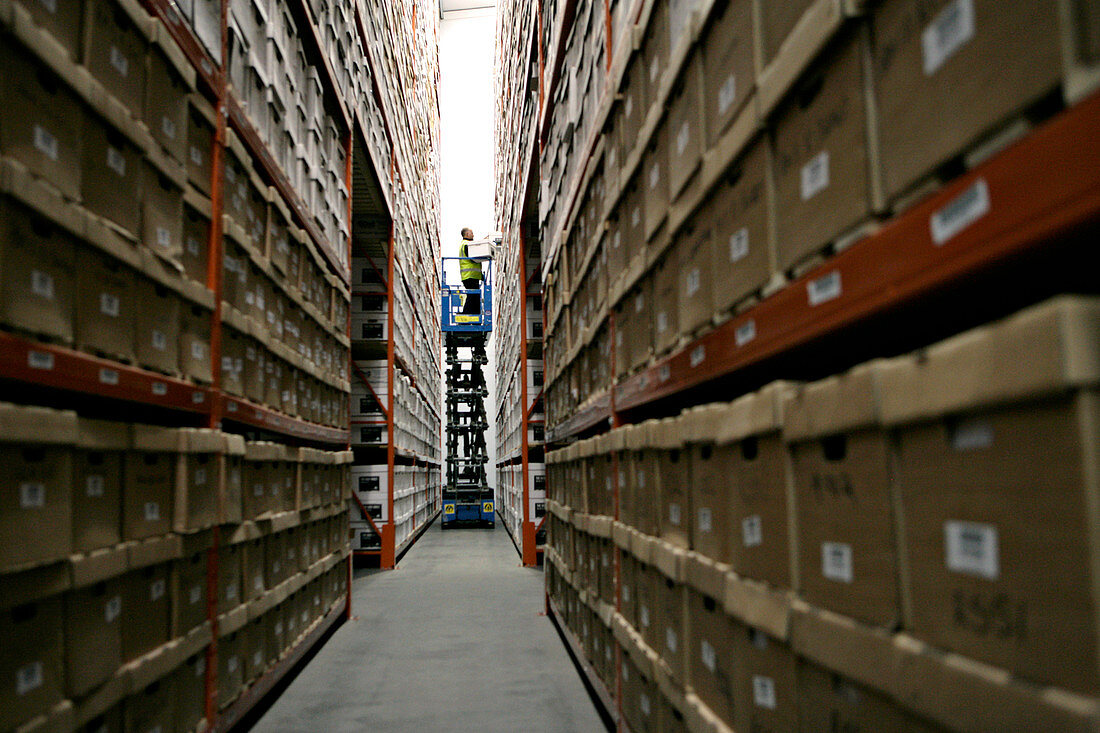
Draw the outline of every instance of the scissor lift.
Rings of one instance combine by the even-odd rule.
[[[443,488],[441,525],[443,529],[459,526],[493,526],[495,522],[495,499],[493,490],[488,486],[486,469],[488,456],[485,434],[488,428],[485,400],[488,394],[484,371],[487,360],[486,346],[492,327],[492,261],[486,260],[482,263],[483,277],[480,289],[471,290],[448,283],[447,262],[460,258],[444,258],[441,283],[441,322],[444,339],[446,366],[446,419],[447,453],[446,481]],[[475,315],[461,313],[467,297],[476,294],[481,295],[481,312]]]

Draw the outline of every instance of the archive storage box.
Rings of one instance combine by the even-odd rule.
[[[712,147],[741,110],[755,90],[755,42],[753,28],[753,3],[738,0],[722,4],[704,32],[700,46],[702,58],[704,127],[706,134],[706,148]]]
[[[73,520],[73,551],[88,552],[118,544],[122,538],[122,498],[124,482],[123,465],[130,446],[130,430],[126,424],[81,419],[78,423],[78,431],[73,460],[72,508]]]
[[[796,658],[789,645],[768,635],[763,631],[733,620],[735,670],[734,679],[734,711],[733,729],[738,730],[797,730],[799,719]]]
[[[783,435],[788,444],[793,471],[799,576],[796,589],[810,603],[874,625],[893,627],[899,620],[898,564],[894,515],[892,506],[888,440],[880,418],[878,406],[880,363],[870,363],[845,374],[800,387],[783,398]]]
[[[808,662],[799,662],[797,680],[798,711],[800,724],[806,730],[825,730],[838,727],[843,730],[864,730],[930,733],[944,729],[923,721],[902,708],[888,697],[843,676]]]
[[[73,588],[64,594],[64,649],[66,694],[78,697],[85,695],[107,680],[127,658],[123,647],[122,614],[126,597],[126,585],[121,578],[96,579],[88,585]]]
[[[69,580],[60,566],[5,577],[5,592],[0,604],[0,632],[7,641],[0,651],[0,670],[4,681],[0,689],[0,726],[11,729],[49,710],[66,696],[65,680],[64,607],[61,592]]]
[[[642,498],[643,501],[656,503],[659,508],[659,533],[662,539],[675,546],[685,549],[692,548],[691,519],[693,515],[690,490],[692,480],[688,456],[684,451],[683,421],[677,418],[669,418],[651,424],[649,431],[649,449],[656,453],[658,487],[655,494]]]
[[[779,587],[790,587],[790,553],[788,537],[788,479],[786,450],[782,437],[782,401],[791,388],[788,383],[778,382],[730,403],[701,406],[686,413],[682,431],[690,446],[693,547],[700,554],[731,566],[738,575],[768,582]]]
[[[883,414],[898,433],[898,477],[908,571],[907,598],[913,634],[933,644],[1000,667],[1033,682],[1094,694],[1098,688],[1097,610],[1091,597],[1097,581],[1089,559],[1097,555],[1094,536],[1097,520],[1090,503],[1096,491],[1100,369],[1100,300],[1063,296],[930,348],[925,354],[890,362],[883,375]]]

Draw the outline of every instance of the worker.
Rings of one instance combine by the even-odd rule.
[[[467,294],[461,314],[472,315],[479,315],[481,311],[481,301],[480,290],[483,278],[483,274],[481,262],[468,256],[468,245],[473,239],[473,230],[467,227],[461,230],[462,239],[459,250],[460,264],[460,275],[463,286],[468,290],[475,290],[479,292]]]

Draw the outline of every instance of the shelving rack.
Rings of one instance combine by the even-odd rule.
[[[90,629],[101,646],[85,659],[68,640],[28,666],[19,706],[5,707],[0,725],[72,729],[92,724],[230,730],[324,637],[350,614],[349,505],[353,506],[348,408],[353,254],[379,255],[385,271],[390,314],[416,318],[402,337],[421,346],[414,352],[394,344],[394,316],[382,352],[391,396],[386,421],[390,436],[418,434],[423,451],[392,440],[381,452],[393,503],[414,497],[418,508],[404,537],[392,518],[383,528],[383,564],[391,565],[438,511],[438,417],[430,421],[439,368],[434,261],[438,258],[437,83],[435,14],[410,3],[202,0],[92,0],[56,4],[3,0],[0,9],[4,54],[33,66],[80,116],[76,124],[109,126],[107,164],[118,176],[146,167],[146,192],[133,181],[115,186],[116,206],[97,204],[63,176],[82,168],[82,159],[65,160],[65,172],[3,142],[2,206],[19,208],[99,258],[152,293],[101,300],[102,310],[152,331],[154,344],[180,345],[173,364],[145,355],[130,335],[117,347],[82,323],[95,306],[81,309],[73,339],[72,311],[51,322],[6,309],[0,338],[0,399],[20,404],[3,412],[36,445],[35,420],[49,420],[61,451],[117,450],[122,459],[143,454],[180,466],[167,486],[168,516],[149,510],[167,524],[148,538],[116,525],[116,538],[70,552],[63,536],[49,543],[65,549],[3,566],[5,588],[20,588],[4,605],[51,610],[70,595],[101,587],[129,589],[143,574],[162,573],[151,597],[181,608],[199,598],[204,613],[192,623],[166,615],[164,643],[136,654],[131,630]],[[118,219],[131,202],[166,230],[141,231]],[[28,655],[63,629],[43,626],[19,635]],[[47,158],[57,160],[70,139],[44,131],[35,137]],[[206,483],[206,460],[215,460],[216,493],[207,495],[179,482]],[[39,295],[73,292],[58,271],[48,287],[38,274]],[[149,73],[148,92],[167,91],[171,100],[144,98],[146,86],[126,84]],[[123,615],[135,630],[148,619],[131,605]],[[180,119],[155,121],[151,111],[179,108]],[[17,274],[4,251],[5,293]],[[125,648],[110,670],[112,634]],[[394,466],[409,484],[394,494]],[[65,634],[79,633],[83,621],[67,620]],[[156,205],[178,212],[158,221]],[[154,200],[157,182],[173,198]],[[95,272],[83,274],[92,288],[101,282]],[[72,511],[75,522],[100,520]],[[5,431],[4,447],[22,433]]]
[[[389,570],[441,513],[442,406],[439,393],[442,341],[437,312],[439,286],[435,266],[440,261],[439,216],[438,14],[428,4],[407,2],[392,4],[357,3],[356,23],[372,78],[386,80],[362,98],[351,162],[354,181],[369,181],[378,195],[353,201],[352,271],[352,445],[356,455],[355,473],[366,483],[355,482],[352,527],[354,555]]]
[[[499,73],[498,210],[503,229],[540,241],[544,289],[548,490],[547,605],[593,687],[621,731],[642,726],[641,711],[696,730],[726,730],[736,724],[686,676],[683,659],[642,621],[629,591],[649,593],[650,613],[673,614],[677,597],[704,594],[739,628],[752,627],[794,659],[815,661],[845,685],[948,727],[969,725],[933,696],[912,696],[903,681],[886,680],[869,658],[872,636],[898,646],[899,664],[950,675],[921,644],[839,616],[832,627],[794,591],[742,576],[666,525],[639,527],[636,470],[681,451],[688,437],[668,434],[662,419],[703,403],[748,395],[774,379],[816,380],[876,358],[906,354],[1061,292],[1096,292],[1070,269],[1100,221],[1100,186],[1094,151],[1083,144],[1100,128],[1100,104],[1084,6],[1073,1],[1036,6],[1029,22],[1042,31],[1047,87],[991,116],[981,134],[944,153],[945,164],[912,185],[888,185],[878,178],[885,102],[871,80],[885,75],[887,63],[862,45],[860,93],[849,96],[870,108],[866,134],[867,215],[808,257],[777,250],[777,168],[792,93],[807,107],[848,44],[866,44],[869,25],[905,18],[906,3],[815,0],[784,11],[762,1],[699,2],[559,0],[499,7],[507,62]],[[767,252],[758,284],[700,315],[675,305],[700,290],[744,288],[741,275],[700,273],[689,246],[714,225],[719,191],[748,176],[754,150],[765,159],[760,210],[768,228],[750,235]],[[1001,688],[959,671],[952,683],[987,702],[992,727],[1029,716],[1046,724],[1083,726],[1096,715],[1095,697],[1080,698],[1079,717],[1020,690],[1015,679]],[[843,643],[849,662],[822,650],[814,634],[857,628]],[[706,105],[724,101],[728,112],[716,130]],[[528,48],[538,67],[529,73],[519,67],[517,48]],[[743,201],[730,198],[721,213],[736,222]],[[741,710],[760,708],[751,695],[736,698]],[[966,15],[982,3],[944,3]],[[718,38],[735,39],[741,51],[716,48]],[[635,578],[636,566],[652,576],[653,589]],[[697,617],[669,630],[694,633]],[[530,94],[537,111],[527,116],[521,95]],[[667,582],[669,606],[658,611]],[[784,728],[777,717],[760,724]]]
[[[541,237],[536,221],[537,211],[533,189],[538,183],[538,157],[535,124],[539,109],[539,89],[536,16],[525,7],[508,3],[498,7],[496,70],[496,219],[504,238],[504,261],[498,265],[497,306],[498,319],[493,343],[496,353],[496,421],[498,512],[526,567],[540,564],[545,540],[546,496],[545,492],[542,333]]]

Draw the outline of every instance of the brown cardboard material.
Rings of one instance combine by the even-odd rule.
[[[204,715],[204,708],[206,667],[205,652],[189,657],[174,673],[174,685],[176,692],[175,706],[176,718],[175,726],[169,729],[176,733],[186,733],[197,728]]]
[[[711,222],[702,217],[698,224],[690,223],[678,236],[674,248],[674,259],[678,260],[677,273],[677,293],[679,330],[681,334],[691,334],[704,325],[709,324],[713,310],[712,305],[714,284],[712,267]]]
[[[174,584],[172,637],[178,637],[203,624],[207,614],[207,579],[208,549],[199,549],[174,563],[173,576]]]
[[[170,262],[181,263],[183,248],[183,191],[181,184],[155,166],[147,162],[143,167],[142,177],[141,238],[145,246]]]
[[[242,632],[237,631],[218,638],[218,677],[217,702],[219,709],[224,709],[238,696],[244,683],[244,665],[243,652],[244,640]]]
[[[68,695],[83,696],[108,679],[122,663],[122,626],[126,611],[124,585],[119,579],[110,579],[87,587],[70,591],[65,596],[65,669],[66,691]]]
[[[17,5],[28,13],[33,23],[44,30],[63,47],[72,60],[77,60],[79,55],[82,24],[82,2],[55,3],[51,4],[33,0],[19,0]]]
[[[84,40],[84,65],[107,90],[128,108],[135,117],[140,117],[144,108],[144,97],[146,78],[146,66],[145,59],[151,27],[148,18],[141,9],[129,10],[130,3],[116,3],[105,0],[86,0],[86,18]]]
[[[733,164],[705,201],[696,218],[710,222],[713,228],[710,249],[712,307],[715,312],[725,312],[747,296],[763,288],[772,272],[771,227],[768,212],[768,155],[764,138],[757,138],[738,161]],[[746,343],[750,340],[747,332],[738,339]]]
[[[169,564],[159,564],[145,567],[127,574],[122,580],[123,601],[125,612],[125,623],[121,629],[123,660],[131,661],[155,649],[170,639],[171,604]]]
[[[174,723],[176,692],[174,685],[175,677],[166,677],[132,693],[124,702],[124,719],[127,730],[169,730]]]
[[[898,653],[891,634],[883,630],[872,628],[831,612],[813,608],[802,602],[795,602],[791,615],[791,644],[795,651],[802,657],[842,675],[848,679],[887,694],[893,694],[898,683],[896,676]]]
[[[44,217],[3,197],[0,202],[0,270],[3,274],[0,284],[0,321],[11,328],[47,335],[68,342],[73,338],[74,307],[76,286],[74,277],[76,244],[71,234]]]
[[[72,510],[73,514],[73,551],[86,552],[118,544],[121,540],[122,513],[121,509],[123,478],[122,466],[130,441],[130,432],[124,424],[81,419],[78,424],[77,446],[74,455]]]
[[[0,51],[0,64],[5,70],[0,87],[5,104],[0,116],[0,152],[27,167],[32,173],[45,179],[70,200],[79,200],[81,188],[82,125],[85,112],[78,98],[63,80],[33,58],[33,54],[18,43],[7,40]]]
[[[734,621],[734,658],[741,662],[734,667],[734,730],[796,730],[798,718],[796,659],[790,648],[756,629],[741,624]]]
[[[656,683],[651,674],[644,673],[628,654],[621,655],[620,674],[622,681],[622,706],[623,715],[632,732],[639,733],[655,733],[658,729],[658,713],[659,693]]]
[[[179,345],[181,366],[181,370],[185,376],[204,384],[209,384],[212,380],[212,368],[210,348],[211,319],[212,315],[210,310],[200,305],[192,303],[184,303],[181,309],[180,340]]]
[[[219,456],[224,453],[226,444],[224,436],[218,431],[206,429],[184,429],[180,432],[183,451],[176,483],[174,520],[173,527],[176,532],[191,532],[212,526],[217,521],[220,472]]]
[[[882,3],[871,16],[874,95],[878,112],[883,181],[888,197],[896,196],[1015,114],[1056,88],[1063,78],[1057,1],[1045,0],[1008,6],[992,0],[917,2],[913,0],[894,0]]]
[[[769,64],[780,52],[783,44],[794,29],[805,12],[814,4],[814,0],[797,0],[792,2],[776,3],[768,3],[760,5],[760,35],[758,39],[760,46],[764,65]]]
[[[187,169],[189,182],[205,195],[210,195],[213,177],[212,157],[215,134],[214,113],[207,101],[195,92],[189,96],[189,103],[187,131]]]
[[[827,52],[777,110],[774,135],[777,242],[778,268],[784,271],[816,252],[868,217],[872,208],[868,146],[868,112],[864,94],[863,57],[866,51],[866,29],[858,27]]]
[[[61,595],[10,605],[5,602],[0,610],[0,637],[6,640],[0,648],[0,670],[4,683],[0,688],[0,726],[10,729],[48,710],[65,696],[64,633],[63,612]]]
[[[669,156],[669,141],[668,118],[664,118],[658,126],[646,147],[639,169],[641,177],[640,184],[644,201],[644,241],[649,241],[664,222],[667,216],[670,200]]]
[[[135,299],[142,306],[137,309],[135,326],[136,334],[135,351],[138,363],[148,368],[171,374],[179,373],[179,334],[181,297],[170,288],[145,277],[138,276],[135,280]]]
[[[734,721],[736,668],[734,625],[731,619],[723,611],[721,599],[705,595],[691,588],[688,592],[688,647],[686,652],[688,675],[688,682],[695,693],[726,725],[732,726]]]
[[[265,555],[266,543],[265,539],[255,539],[243,544],[241,558],[243,601],[250,601],[260,596],[267,588],[266,582],[267,574]]]
[[[681,267],[678,249],[671,249],[660,261],[656,263],[647,279],[652,282],[651,320],[650,327],[652,335],[654,352],[659,355],[665,353],[675,346],[681,334],[679,319],[679,311],[678,286]]]
[[[712,147],[737,115],[755,89],[755,47],[753,27],[753,2],[742,0],[731,0],[721,4],[703,35],[701,45],[704,90],[702,103],[708,147]]]
[[[144,117],[154,139],[177,161],[183,163],[187,161],[187,135],[188,95],[195,83],[195,71],[179,49],[166,26],[158,23],[148,58],[148,82],[146,86]]]
[[[923,721],[880,693],[860,685],[825,669],[809,663],[800,663],[798,669],[798,701],[800,725],[809,730],[869,730],[900,733],[942,731],[940,727]]]
[[[175,430],[135,424],[133,428],[133,450],[127,455],[124,467],[125,484],[123,492],[123,539],[139,539],[165,534],[171,530],[178,454],[180,446],[180,433]]]
[[[204,206],[192,206],[196,197],[185,194],[185,201],[183,221],[183,248],[181,259],[184,272],[192,281],[205,285],[207,281],[207,265],[210,230],[211,226],[209,213]]]
[[[652,435],[660,428],[657,420],[649,420],[637,427],[629,437],[633,451],[633,486],[632,498],[635,506],[633,515],[634,525],[639,532],[652,536],[660,536],[660,522],[662,511],[660,459],[660,451],[652,447]]]
[[[245,600],[242,594],[242,553],[240,544],[220,546],[218,552],[219,571],[218,578],[218,614],[225,613],[241,605]]]
[[[130,267],[109,255],[85,246],[78,248],[76,257],[77,269],[81,276],[77,281],[75,336],[77,347],[129,361],[134,360],[135,330],[137,307],[135,296],[135,273]]]
[[[704,129],[703,92],[703,74],[702,55],[692,51],[685,63],[680,79],[674,87],[667,102],[669,133],[669,172],[670,200],[675,200],[698,168],[706,148],[706,133]]]
[[[88,112],[83,115],[81,200],[87,210],[112,222],[120,227],[133,239],[140,234],[140,203],[142,192],[142,151],[127,135],[128,130],[117,129],[112,123],[94,113]]]

